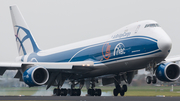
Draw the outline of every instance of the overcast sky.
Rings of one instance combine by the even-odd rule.
[[[179,47],[180,39],[180,0],[28,0],[0,0],[0,58],[0,62],[4,62],[15,61],[16,56],[18,56],[17,50],[11,18],[9,8],[10,5],[17,5],[21,11],[26,21],[38,44],[41,49],[47,49],[71,43],[92,38],[109,34],[120,28],[124,26],[138,21],[145,20],[153,20],[157,21],[160,25],[167,33],[173,41],[173,47],[169,56],[180,55],[180,45]]]

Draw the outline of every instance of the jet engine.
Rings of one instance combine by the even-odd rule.
[[[23,79],[25,83],[31,87],[34,86],[38,86],[43,85],[48,81],[49,77],[49,73],[46,68],[45,68],[41,66],[33,66],[35,67],[31,67],[26,70],[23,74]]]
[[[178,65],[174,63],[164,63],[160,64],[157,68],[155,73],[157,78],[162,81],[168,82],[172,82],[176,81],[179,77],[180,71],[180,69]]]

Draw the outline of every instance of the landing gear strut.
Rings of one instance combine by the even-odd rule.
[[[60,90],[59,85],[57,89],[56,87],[53,91],[53,94],[57,96],[67,96],[68,93],[70,96],[80,96],[81,94],[81,90],[84,84],[84,80],[81,81],[76,83],[73,81],[71,81],[72,85],[71,83],[71,89],[65,89],[61,88]],[[75,85],[77,85],[77,84],[81,85],[79,87],[79,89],[75,89]]]

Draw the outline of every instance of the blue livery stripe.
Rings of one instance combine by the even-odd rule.
[[[38,56],[37,53],[33,53],[29,55],[28,61],[33,61],[31,60],[35,58],[38,62],[71,62],[84,61],[93,60],[97,62],[94,64],[98,64],[111,62],[119,60],[127,59],[137,57],[149,55],[161,52],[161,49],[160,51],[157,44],[157,40],[149,37],[143,36],[133,36],[131,37],[130,37],[119,39],[109,41],[102,43],[94,44],[89,46],[83,47],[78,48],[66,51],[53,54],[45,56]]]

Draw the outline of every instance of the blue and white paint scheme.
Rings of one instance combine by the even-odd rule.
[[[164,61],[170,52],[172,44],[171,40],[164,30],[162,29],[156,21],[150,20],[140,21],[126,26],[116,31],[111,34],[100,37],[82,41],[71,44],[66,45],[51,49],[45,50],[41,50],[37,44],[33,36],[17,6],[16,5],[10,6],[10,10],[12,18],[16,41],[18,49],[19,55],[16,59],[17,63],[0,63],[0,75],[3,75],[6,70],[18,70],[17,75],[16,73],[15,78],[19,78],[31,87],[36,86],[47,85],[47,89],[52,86],[58,86],[54,90],[53,94],[57,95],[66,96],[68,92],[65,88],[61,88],[65,81],[71,82],[70,95],[80,96],[81,89],[85,83],[88,90],[88,94],[92,96],[101,96],[101,89],[95,89],[95,83],[98,79],[102,79],[102,84],[104,85],[112,83],[115,83],[114,96],[117,96],[118,92],[122,97],[127,90],[127,86],[120,83],[122,80],[130,84],[135,74],[138,69],[146,68],[152,71],[156,71],[155,76],[147,77],[147,83],[156,83],[156,75],[159,80],[171,82],[176,81],[179,77],[180,70],[178,65],[170,62],[166,63]],[[74,88],[76,84],[79,84],[79,89]]]

